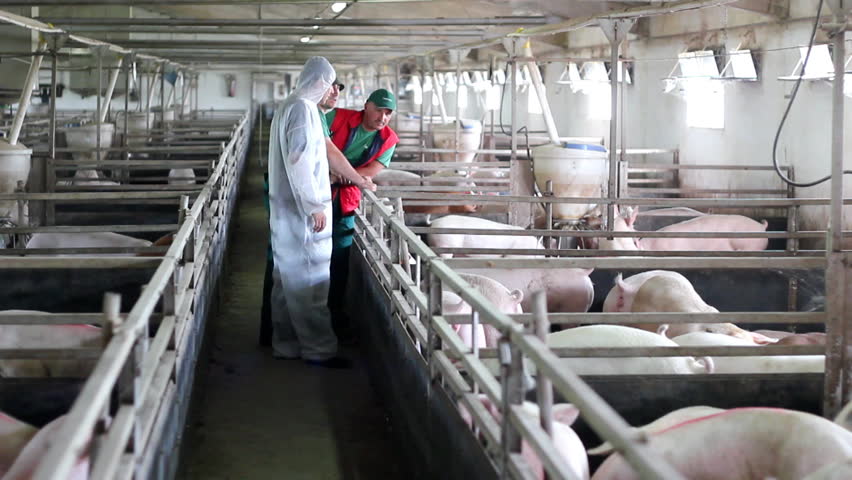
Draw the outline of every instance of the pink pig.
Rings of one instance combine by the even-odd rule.
[[[768,243],[768,238],[628,238],[622,237],[611,240],[599,239],[599,248],[607,250],[645,250],[668,251],[753,251],[766,250]],[[661,228],[657,232],[765,232],[768,225],[766,221],[758,222],[742,215],[704,215]],[[634,225],[638,212],[638,207],[623,216],[616,211],[617,217],[614,222],[614,230],[621,232],[636,231]]]
[[[556,450],[560,453],[568,468],[573,474],[573,478],[584,480],[589,480],[589,472],[588,459],[585,448],[578,436],[570,427],[579,416],[579,410],[571,404],[562,403],[553,405],[552,409],[553,423],[553,433],[552,440]],[[528,442],[522,441],[521,454],[525,461],[530,467],[537,479],[544,479],[544,469],[541,461]],[[486,395],[479,395],[480,400],[486,408],[494,417],[498,423],[502,421],[502,414]],[[529,402],[523,402],[523,414],[538,424],[539,410],[536,404]],[[468,425],[472,425],[472,418],[464,406],[460,405],[461,415]]]
[[[650,435],[648,445],[652,451],[664,458],[687,478],[713,480],[762,480],[770,478],[781,480],[800,480],[829,464],[843,461],[852,457],[852,433],[830,421],[816,415],[790,410],[767,408],[739,408],[684,422],[665,430]],[[607,459],[594,474],[591,480],[639,480],[639,476],[620,454],[614,454]]]

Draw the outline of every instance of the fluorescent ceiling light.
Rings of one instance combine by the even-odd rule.
[[[336,2],[331,5],[331,10],[335,13],[339,13],[345,9],[347,7],[348,3],[344,2]]]

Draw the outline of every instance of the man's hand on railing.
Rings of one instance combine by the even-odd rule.
[[[372,178],[368,176],[362,176],[363,182],[357,186],[362,189],[372,191],[376,191],[377,187],[376,186],[372,181]]]

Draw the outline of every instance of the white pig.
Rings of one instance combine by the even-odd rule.
[[[713,373],[713,362],[708,356],[697,359],[690,357],[640,357],[636,358],[612,357],[578,358],[560,358],[560,364],[579,375],[677,374]],[[633,328],[615,325],[592,325],[569,329],[549,334],[546,340],[547,345],[552,348],[572,348],[639,347],[677,347],[676,342],[657,334]]]
[[[509,289],[520,291],[523,295],[521,306],[526,313],[532,311],[532,294],[536,291],[542,291],[546,292],[548,312],[587,312],[594,299],[594,288],[589,276],[593,269],[564,268],[522,268],[518,269],[500,268],[489,269],[463,269],[459,272],[476,274],[490,278],[495,280]]]
[[[516,289],[511,291],[499,282],[485,276],[466,273],[460,273],[459,275],[493,304],[500,312],[508,314],[522,314],[523,310],[521,304],[524,298],[523,292]],[[493,326],[485,324],[483,328],[486,341],[486,346],[490,348],[495,348],[500,335]]]
[[[615,280],[616,285],[611,289],[604,302],[603,312],[655,312],[718,313],[717,309],[705,303],[689,281],[677,272],[655,270],[638,274],[625,279],[618,275]],[[673,337],[696,331],[704,331],[734,336],[758,344],[775,343],[774,339],[742,329],[731,323],[691,323],[660,326],[652,324],[635,324],[634,327],[652,331],[659,331],[666,327],[668,336]]]
[[[196,184],[194,170],[191,168],[180,168],[178,169],[170,169],[168,176],[168,183],[171,185],[192,185]]]
[[[94,348],[102,346],[102,333],[99,327],[87,325],[8,325],[0,324],[0,348],[6,349],[21,348]],[[97,359],[79,360],[35,359],[1,359],[0,364],[0,377],[69,377],[84,378],[89,374]],[[9,315],[46,312],[19,310],[0,311],[0,315]]]
[[[378,186],[419,186],[421,183],[421,177],[417,174],[401,170],[387,169],[383,169],[374,176],[371,180]]]
[[[97,170],[87,169],[81,169],[76,171],[74,176],[69,180],[63,180],[57,181],[57,185],[62,186],[78,185],[87,186],[109,186],[120,185],[116,182],[107,180],[101,180],[100,175]]]
[[[852,458],[852,434],[830,421],[815,415],[790,410],[767,408],[739,408],[685,422],[651,436],[647,446],[655,453],[666,460],[688,479],[750,480],[774,478],[780,480],[799,480],[829,464]],[[614,454],[605,461],[595,473],[592,480],[639,480],[639,476],[620,454]]]
[[[485,248],[500,249],[493,254],[481,254],[459,255],[457,256],[484,257],[502,256],[508,257],[513,255],[500,253],[499,250],[509,249],[544,249],[541,243],[535,236],[513,236],[458,234],[439,234],[431,233],[426,235],[426,243],[432,247],[441,248]],[[520,227],[475,217],[448,215],[433,221],[430,227],[435,228],[488,229],[511,230],[525,230]],[[441,257],[453,257],[452,253],[443,253]]]
[[[668,429],[681,423],[725,411],[723,409],[707,406],[693,406],[679,409],[671,412],[650,423],[633,429],[634,431],[641,432],[647,435],[658,433]],[[613,448],[610,442],[605,442],[599,446],[588,450],[587,454],[594,455],[606,455],[612,453]]]
[[[107,247],[150,247],[152,242],[125,235],[109,232],[86,232],[84,233],[34,233],[25,248],[84,248]],[[101,256],[133,256],[133,253],[97,254]],[[64,254],[56,256],[67,256]]]
[[[552,418],[553,432],[552,441],[555,447],[567,464],[568,470],[572,472],[575,478],[583,480],[589,479],[589,473],[588,458],[584,447],[580,439],[571,428],[579,414],[578,409],[570,404],[561,403],[552,405]],[[523,440],[521,450],[522,456],[538,479],[544,479],[544,471],[541,460],[529,444]],[[523,402],[523,414],[538,424],[539,414],[539,409],[537,405],[531,402]],[[502,414],[485,395],[478,396],[489,412],[493,415],[497,422],[502,422]],[[461,416],[469,426],[472,425],[472,418],[464,406],[460,404]]]
[[[807,476],[802,480],[847,480],[852,479],[852,457],[843,461],[832,463]]]
[[[483,325],[479,324],[474,331],[472,324],[451,324],[452,328],[459,336],[465,345],[472,348],[474,339],[478,347],[482,348],[486,347],[486,339]],[[459,296],[453,292],[449,291],[442,291],[442,312],[445,314],[470,314],[472,310],[470,306]]]
[[[49,449],[56,441],[58,432],[66,416],[62,416],[54,420],[39,430],[21,451],[5,476],[2,476],[3,480],[30,480],[39,464]],[[88,453],[84,453],[78,458],[65,480],[88,480],[89,465],[90,461]]]
[[[2,478],[11,467],[15,460],[28,442],[36,435],[38,429],[26,423],[0,412],[0,478]]]
[[[616,250],[696,251],[754,251],[765,250],[768,244],[768,238],[673,238],[643,238],[639,240],[632,238],[621,238],[610,241],[602,239],[599,242],[599,249]],[[657,232],[765,232],[768,225],[766,221],[759,222],[741,215],[705,215],[661,228]],[[618,215],[614,222],[614,230],[622,232],[635,231],[634,224],[638,211],[637,207],[623,217]],[[637,232],[640,237],[642,232]]]
[[[824,371],[824,355],[769,355],[765,356],[746,356],[742,357],[730,356],[714,356],[715,373],[732,373],[736,374],[759,373],[820,373]],[[761,348],[748,341],[726,335],[704,332],[694,332],[674,337],[672,340],[679,345],[684,346],[751,346],[755,348]]]

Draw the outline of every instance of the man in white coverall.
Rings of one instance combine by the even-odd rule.
[[[341,155],[327,156],[326,141],[317,105],[337,77],[331,64],[324,57],[312,57],[305,63],[296,88],[277,110],[272,122],[269,150],[269,184],[271,240],[274,262],[274,280],[271,302],[273,330],[273,355],[277,358],[301,358],[310,364],[334,368],[347,368],[350,361],[337,356],[337,340],[333,332],[327,303],[331,249],[331,194],[329,182],[329,161],[333,170],[362,188],[375,189],[370,179],[359,175]]]

